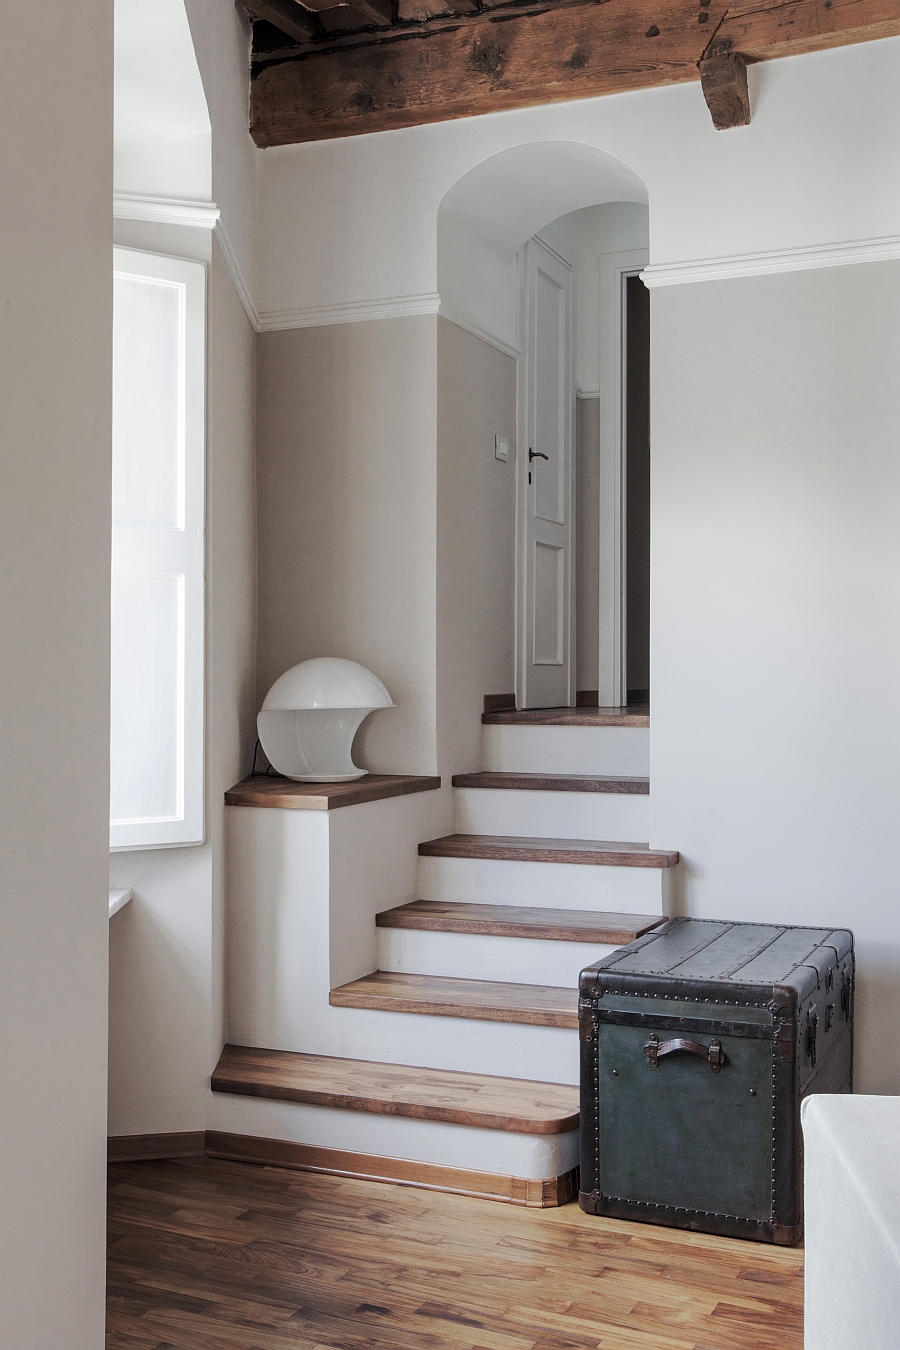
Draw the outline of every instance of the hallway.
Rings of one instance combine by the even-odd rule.
[[[590,1217],[573,1204],[550,1210],[532,1210],[449,1194],[307,1173],[196,1158],[110,1166],[108,1350],[426,1350],[762,1350],[802,1350],[803,1252]]]

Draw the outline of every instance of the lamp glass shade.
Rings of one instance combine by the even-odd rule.
[[[386,688],[376,676],[357,663],[337,658],[316,658],[291,668],[276,681],[267,695],[257,719],[260,743],[273,768],[281,775],[299,781],[332,782],[348,781],[364,776],[367,771],[353,764],[351,752],[354,737],[365,717],[378,708],[394,706]]]

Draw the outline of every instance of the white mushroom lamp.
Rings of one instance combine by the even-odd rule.
[[[353,764],[351,753],[353,739],[363,720],[375,709],[395,706],[386,688],[374,674],[358,663],[341,658],[315,658],[294,666],[280,676],[269,690],[257,719],[259,740],[272,767],[281,775],[302,782],[342,782],[359,778],[369,772]]]

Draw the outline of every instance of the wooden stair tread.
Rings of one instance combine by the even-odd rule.
[[[453,787],[483,789],[648,795],[650,791],[650,779],[643,777],[545,774],[532,772],[520,773],[486,771],[453,775],[452,782]]]
[[[664,922],[664,916],[639,915],[518,906],[417,900],[376,915],[376,925],[383,928],[417,930],[622,945],[632,941]]]
[[[577,989],[474,980],[418,974],[403,974],[378,971],[331,991],[329,1001],[333,1006],[358,1008],[578,1029]]]
[[[498,710],[482,713],[482,723],[488,725],[557,726],[611,726],[650,727],[650,713],[649,704],[633,704],[622,708],[598,707],[567,707],[555,709]]]
[[[542,862],[658,868],[666,868],[679,863],[678,851],[656,850],[643,843],[623,843],[607,841],[464,834],[453,834],[420,843],[418,850],[420,856]]]
[[[544,1135],[564,1133],[577,1127],[579,1120],[579,1089],[575,1086],[501,1078],[478,1074],[226,1045],[211,1078],[212,1091],[474,1126],[518,1133]]]
[[[277,776],[264,774],[250,776],[225,792],[225,804],[231,806],[330,811],[334,809],[392,797],[433,790],[440,787],[441,780],[438,776],[368,774],[352,781],[335,783],[304,783]]]

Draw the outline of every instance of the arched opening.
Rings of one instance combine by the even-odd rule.
[[[443,317],[515,360],[516,405],[512,415],[484,390],[478,396],[495,420],[514,427],[510,440],[509,459],[466,476],[479,501],[464,503],[460,516],[468,520],[467,554],[478,555],[473,523],[492,532],[493,566],[485,553],[480,589],[494,617],[492,632],[509,634],[517,708],[572,706],[577,703],[616,706],[649,697],[649,296],[638,276],[649,257],[648,190],[624,162],[595,147],[577,142],[546,141],[513,147],[476,164],[447,191],[439,208],[437,273]],[[451,410],[462,393],[459,362],[439,363],[439,403]],[[484,498],[494,501],[499,519],[485,520]],[[514,556],[509,568],[495,555],[506,545]],[[452,465],[455,445],[448,441],[444,453]],[[483,447],[492,441],[484,427]]]

